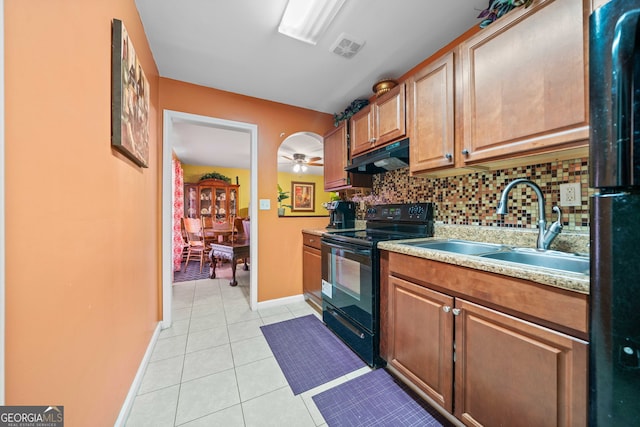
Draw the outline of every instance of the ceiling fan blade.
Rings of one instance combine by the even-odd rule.
[[[311,162],[307,164],[310,166],[323,166],[323,163]]]
[[[293,161],[293,158],[283,155],[282,156],[282,157],[290,161]]]
[[[315,162],[322,159],[322,157],[310,157],[312,158],[308,158],[307,161],[309,163]]]

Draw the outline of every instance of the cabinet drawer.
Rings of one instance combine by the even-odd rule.
[[[303,233],[303,244],[317,249],[321,249],[321,243],[320,241],[321,237],[317,235],[307,233]]]

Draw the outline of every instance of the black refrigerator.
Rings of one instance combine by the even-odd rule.
[[[640,425],[640,0],[614,0],[594,11],[590,17],[590,162],[590,186],[595,190],[590,202],[591,240],[590,244],[591,264],[589,418],[591,426],[625,426]]]

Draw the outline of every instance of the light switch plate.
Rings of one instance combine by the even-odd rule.
[[[270,199],[260,199],[259,202],[259,209],[262,210],[270,210]]]
[[[581,185],[578,181],[577,183],[568,183],[559,185],[560,189],[560,206],[566,207],[571,206],[581,206],[582,202],[581,197]]]

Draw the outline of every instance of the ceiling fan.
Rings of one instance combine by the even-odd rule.
[[[308,166],[323,166],[323,163],[319,163],[318,161],[323,159],[320,157],[311,157],[307,158],[305,154],[298,153],[294,153],[291,157],[284,155],[282,157],[293,162],[293,172],[305,172]]]

